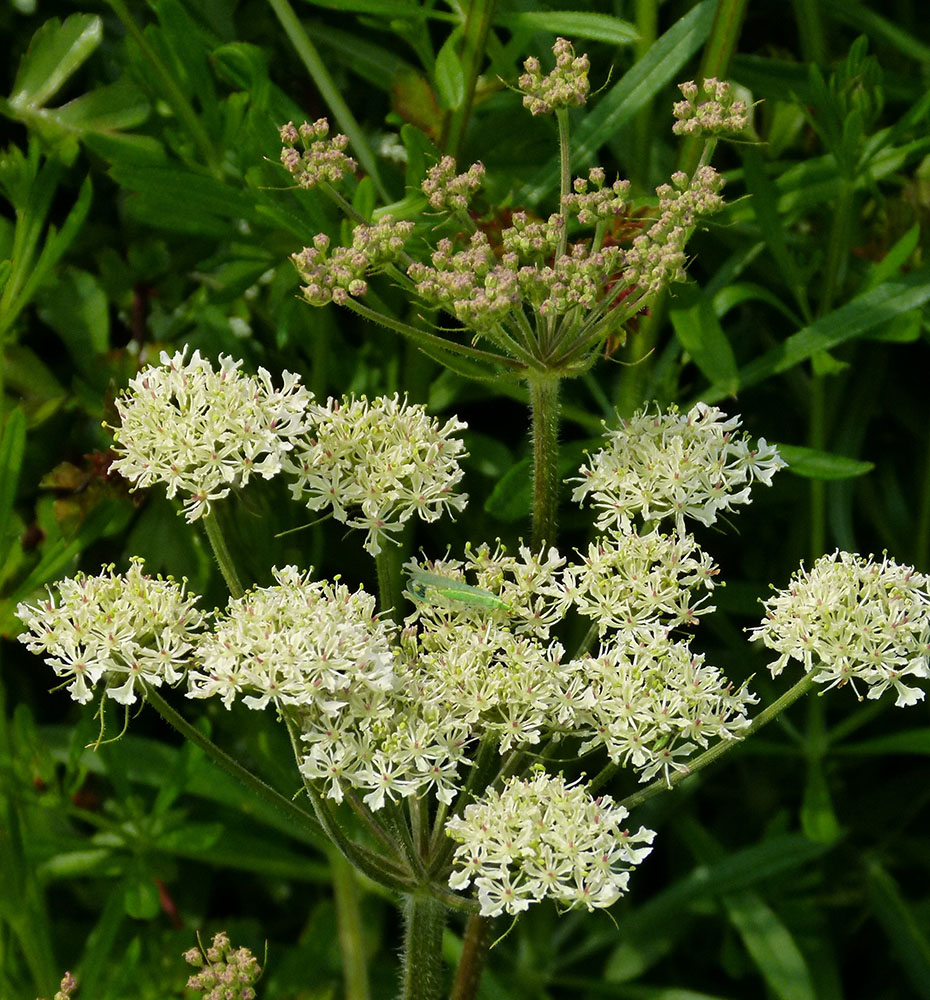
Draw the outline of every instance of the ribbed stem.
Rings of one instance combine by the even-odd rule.
[[[533,458],[533,544],[537,549],[545,542],[554,543],[556,536],[559,481],[559,377],[548,374],[534,373],[529,377],[530,400],[532,415]]]
[[[431,896],[418,894],[405,897],[404,904],[405,928],[401,1000],[439,1000],[443,992],[442,939],[447,910],[443,904]]]
[[[566,108],[557,108],[555,112],[558,126],[560,162],[560,214],[562,222],[562,227],[555,255],[556,260],[565,253],[568,236],[568,208],[564,202],[565,197],[571,192],[571,168],[569,126],[569,116]]]
[[[231,596],[239,599],[244,593],[244,589],[239,579],[232,556],[227,545],[215,513],[211,513],[204,516],[202,520],[210,544]]]

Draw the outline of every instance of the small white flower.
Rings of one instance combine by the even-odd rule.
[[[276,585],[247,592],[242,598],[231,600],[226,613],[219,617],[212,633],[201,642],[198,651],[198,669],[189,671],[190,698],[220,696],[228,709],[238,693],[250,708],[261,709],[271,702],[278,707],[309,707],[323,713],[338,713],[354,693],[372,697],[393,687],[394,679],[390,627],[376,618],[374,597],[360,589],[352,593],[345,585],[314,581],[293,566],[274,570]]]
[[[141,559],[134,559],[125,575],[116,573],[112,565],[93,578],[82,574],[59,581],[56,594],[50,590],[48,599],[33,605],[21,602],[15,612],[29,630],[18,636],[31,652],[43,655],[58,676],[71,679],[68,690],[74,700],[84,704],[92,699],[94,686],[104,679],[107,696],[125,705],[134,703],[140,681],[156,687],[179,680],[198,638],[204,615],[194,607],[199,597],[185,594],[185,583],[178,584],[172,579],[146,576]]]
[[[282,456],[291,449],[293,438],[307,428],[307,413],[312,397],[293,373],[284,372],[282,389],[274,389],[269,373],[262,368],[256,377],[238,372],[242,362],[220,355],[218,372],[196,350],[187,361],[187,346],[172,356],[161,353],[161,366],[150,366],[138,374],[115,403],[122,423],[113,432],[118,458],[111,467],[138,488],[161,482],[166,485],[169,499],[180,493],[185,496],[184,509],[188,522],[209,513],[212,502],[227,496],[232,488],[245,485],[253,474],[268,479],[280,472]]]
[[[509,778],[501,792],[491,789],[446,824],[446,833],[460,844],[453,858],[458,870],[450,878],[449,885],[458,892],[475,883],[483,915],[516,914],[528,908],[529,904],[548,896],[567,908],[584,906],[588,909],[610,906],[626,890],[630,869],[641,862],[651,849],[653,839],[654,832],[641,827],[634,835],[619,826],[629,813],[607,796],[594,798],[580,785],[567,785],[562,777],[540,772],[530,779]]]
[[[769,665],[773,676],[781,672],[790,659],[796,660],[826,688],[849,684],[858,695],[857,681],[868,685],[868,699],[878,698],[891,686],[897,693],[896,706],[912,705],[924,698],[924,690],[904,684],[901,677],[930,678],[930,579],[907,566],[902,566],[885,556],[880,564],[853,553],[839,551],[819,558],[810,571],[800,568],[787,588],[765,601],[766,616],[761,624],[750,630],[751,637],[781,655]]]
[[[335,519],[366,531],[365,549],[376,556],[385,541],[414,515],[427,522],[436,521],[443,513],[463,510],[468,498],[454,489],[464,475],[457,460],[464,455],[464,444],[455,434],[467,426],[453,417],[443,425],[427,415],[424,407],[393,396],[373,399],[329,400],[325,408],[317,408],[313,432],[300,438],[283,465],[292,478],[291,495],[316,511],[331,505]]]
[[[683,534],[686,516],[708,525],[715,522],[720,512],[749,501],[749,489],[754,479],[770,485],[773,473],[787,464],[777,455],[777,450],[761,439],[753,449],[746,436],[735,433],[740,424],[739,417],[727,418],[720,409],[699,403],[684,416],[673,405],[667,413],[641,411],[606,436],[609,443],[583,466],[572,499],[582,504],[588,497],[598,512],[597,525],[601,530],[619,526],[625,529],[637,515],[645,522],[674,518],[677,533]]]

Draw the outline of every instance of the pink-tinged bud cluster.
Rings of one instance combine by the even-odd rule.
[[[465,173],[457,174],[455,159],[450,156],[443,156],[439,162],[428,170],[426,177],[421,185],[421,189],[428,199],[431,208],[437,211],[463,212],[467,210],[470,198],[480,186],[486,170],[481,162],[473,163]]]
[[[329,138],[329,125],[326,119],[320,119],[313,123],[305,122],[297,128],[292,121],[281,127],[280,136],[283,146],[280,157],[282,163],[300,187],[310,189],[323,182],[331,184],[339,183],[346,173],[353,173],[357,168],[357,162],[345,153],[349,139],[340,133]],[[303,148],[297,149],[299,143]]]
[[[635,237],[627,254],[624,280],[649,293],[657,292],[671,283],[685,280],[685,247],[693,229],[701,217],[717,212],[724,206],[720,193],[725,181],[711,166],[702,166],[690,178],[683,172],[676,172],[671,179],[672,183],[663,185],[656,189],[660,214],[648,231]]]
[[[599,222],[625,214],[629,209],[630,181],[617,179],[610,187],[605,187],[606,176],[603,168],[595,167],[589,171],[588,179],[575,178],[573,182],[573,192],[563,196],[562,203],[571,212],[575,213],[581,225],[595,225]]]
[[[413,223],[408,221],[394,221],[392,216],[386,215],[375,225],[358,225],[353,232],[352,243],[349,247],[337,246],[330,255],[330,238],[324,234],[315,235],[312,245],[291,256],[304,285],[302,292],[309,305],[321,306],[329,303],[344,304],[351,297],[360,297],[367,292],[366,276],[397,260],[403,254],[405,242],[413,231]]]
[[[188,979],[187,988],[202,993],[202,1000],[253,1000],[256,996],[254,986],[261,974],[261,969],[254,955],[246,948],[233,949],[228,935],[223,931],[214,936],[211,946],[204,951],[201,947],[191,949],[183,954],[185,961],[200,971]]]
[[[672,111],[676,120],[672,131],[678,135],[699,135],[709,137],[742,132],[748,124],[748,110],[745,102],[734,99],[729,83],[708,77],[699,85],[692,81],[679,84],[684,100],[675,104]]]
[[[524,62],[525,73],[518,79],[518,85],[523,94],[523,104],[533,115],[548,114],[556,109],[584,105],[589,91],[588,73],[590,65],[587,55],[575,56],[573,47],[566,39],[558,37],[552,51],[556,58],[556,65],[552,72],[544,76],[538,59],[531,57]]]

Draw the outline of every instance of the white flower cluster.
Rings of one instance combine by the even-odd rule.
[[[566,588],[572,593],[575,606],[581,614],[597,621],[601,636],[610,629],[625,629],[631,637],[648,640],[656,631],[696,624],[698,616],[715,610],[714,606],[705,604],[705,596],[695,597],[696,589],[712,590],[718,570],[709,555],[703,552],[691,534],[664,536],[657,529],[647,534],[616,532],[604,536],[590,545],[586,554],[566,570]]]
[[[605,644],[598,655],[572,660],[559,671],[558,690],[562,700],[554,719],[568,732],[583,739],[580,754],[604,745],[610,760],[639,771],[641,781],[649,781],[662,774],[668,784],[671,770],[687,772],[686,760],[698,746],[705,748],[712,739],[740,739],[750,723],[745,711],[758,700],[743,684],[736,689],[716,667],[704,664],[704,657],[693,653],[685,643],[656,640],[648,644]]]
[[[607,796],[595,799],[581,786],[567,785],[563,779],[543,772],[528,780],[510,779],[500,793],[493,789],[447,824],[447,833],[461,845],[455,851],[455,863],[461,867],[450,879],[451,888],[460,890],[475,882],[482,915],[516,914],[548,895],[569,909],[584,906],[589,910],[612,905],[627,888],[630,870],[650,853],[655,833],[643,827],[633,834],[620,826],[629,813]]]
[[[706,525],[714,523],[719,513],[749,501],[750,488],[755,479],[770,486],[773,474],[786,465],[773,446],[760,439],[753,449],[746,435],[735,434],[741,423],[739,417],[727,418],[721,409],[698,403],[684,416],[673,406],[665,413],[642,410],[609,434],[607,447],[596,453],[583,468],[572,498],[582,504],[588,497],[599,512],[596,524],[602,530],[618,526],[627,532],[636,514],[645,522],[674,518],[677,531],[683,533],[686,516]]]
[[[221,355],[217,372],[197,351],[186,361],[187,347],[172,356],[161,353],[161,366],[150,366],[139,373],[115,403],[122,424],[113,430],[118,458],[111,466],[138,489],[160,481],[166,484],[168,498],[185,493],[184,509],[189,522],[209,513],[212,501],[225,497],[233,487],[245,485],[253,474],[268,479],[279,473],[283,456],[292,446],[292,440],[306,428],[311,395],[295,374],[284,372],[282,389],[274,389],[269,372],[260,368],[257,376],[244,375],[238,370],[243,362]]]
[[[15,612],[29,630],[18,636],[31,652],[42,655],[59,677],[70,679],[67,690],[74,700],[83,704],[92,699],[95,685],[103,680],[107,696],[126,706],[136,701],[136,686],[141,681],[156,687],[179,680],[198,639],[204,615],[194,607],[199,598],[185,594],[185,584],[144,574],[142,560],[135,559],[125,575],[115,573],[112,565],[97,576],[80,575],[59,581],[56,594],[49,590],[49,598],[34,605],[20,603]]]
[[[605,561],[600,574],[567,562],[554,548],[535,556],[523,547],[517,557],[485,547],[466,553],[466,561],[445,560],[411,568],[453,582],[449,590],[436,585],[408,618],[402,643],[408,681],[417,691],[411,702],[447,727],[457,718],[466,743],[490,735],[502,753],[538,744],[547,738],[580,738],[586,750],[603,745],[612,759],[636,770],[643,781],[687,767],[683,759],[713,738],[738,739],[748,724],[746,709],[756,699],[743,687],[735,690],[721,673],[668,634],[673,626],[690,622],[698,610],[687,591],[709,584],[710,563],[680,557],[694,540],[675,540],[647,535],[638,556],[640,573],[614,579],[615,596],[605,593],[611,565]],[[598,623],[602,646],[597,657],[584,656],[564,663],[564,649],[551,631],[573,609],[596,618],[599,603],[609,621]],[[477,596],[456,589],[467,582],[466,569],[473,573]],[[616,543],[636,542],[636,535]],[[637,588],[639,574],[646,586]]]
[[[914,705],[926,696],[922,689],[904,684],[903,677],[930,679],[930,578],[907,566],[901,566],[885,556],[880,563],[852,553],[839,551],[819,558],[811,570],[800,569],[789,586],[764,602],[767,617],[751,631],[751,637],[782,655],[769,666],[773,675],[779,674],[790,660],[798,660],[806,672],[828,688],[849,684],[858,696],[857,681],[868,685],[868,699],[877,699],[891,687],[897,692],[896,706]]]
[[[376,618],[374,597],[360,589],[352,593],[345,585],[310,581],[310,571],[302,573],[293,566],[274,570],[275,586],[251,590],[241,598],[231,600],[225,614],[219,617],[211,634],[202,641],[197,652],[198,667],[189,671],[190,698],[220,696],[227,708],[239,694],[250,708],[262,709],[270,702],[279,708],[300,706],[312,710],[314,715],[336,715],[357,702],[366,704],[379,698],[393,686],[393,659],[390,628]]]
[[[314,431],[296,441],[293,452],[284,462],[286,470],[292,477],[291,495],[314,511],[331,505],[336,520],[367,532],[365,549],[376,556],[391,532],[397,532],[415,514],[428,523],[437,520],[443,513],[463,510],[468,497],[453,490],[463,475],[457,459],[465,454],[463,441],[453,435],[467,426],[453,417],[443,425],[427,414],[424,407],[395,397],[361,398],[348,401],[329,400],[326,407],[316,407]]]

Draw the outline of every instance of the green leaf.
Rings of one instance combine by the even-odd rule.
[[[821,0],[823,8],[831,17],[871,36],[875,39],[894,48],[907,57],[926,64],[930,64],[930,47],[918,39],[915,34],[901,27],[855,0]]]
[[[889,944],[910,981],[917,997],[930,998],[930,942],[926,929],[926,921],[918,915],[904,897],[897,882],[875,859],[866,865],[866,886],[873,911],[886,935]]]
[[[777,444],[779,455],[788,463],[789,471],[803,478],[823,480],[841,480],[857,477],[872,471],[874,463],[855,459],[806,447]]]
[[[356,32],[345,31],[328,24],[314,23],[313,28],[314,37],[328,50],[330,57],[382,91],[390,92],[400,75],[417,73],[417,67],[411,62],[404,59],[396,49],[378,45],[360,37]]]
[[[436,55],[434,75],[440,106],[446,109],[455,110],[461,107],[464,102],[466,88],[465,73],[457,50],[460,43],[460,32],[454,31],[449,36]]]
[[[821,757],[814,757],[808,762],[804,792],[800,815],[803,832],[812,841],[830,844],[838,840],[842,832],[833,804]]]
[[[803,324],[796,314],[784,303],[783,299],[765,287],[752,282],[737,282],[723,286],[713,297],[714,310],[718,319],[722,319],[729,311],[746,301],[760,301],[772,307],[789,319],[793,326],[800,328]]]
[[[729,919],[740,935],[746,948],[772,992],[783,1000],[816,1000],[816,993],[804,957],[790,932],[778,916],[756,892],[725,895],[722,900]]]
[[[883,756],[897,754],[930,756],[930,728],[920,728],[891,734],[850,744],[842,744],[835,747],[837,753],[854,755]]]
[[[26,440],[26,422],[24,413],[20,407],[15,407],[8,415],[0,442],[0,566],[6,561],[7,553],[6,537],[20,475]]]
[[[572,139],[572,164],[575,171],[591,162],[597,152],[612,136],[621,133],[658,92],[676,77],[687,62],[700,48],[709,36],[716,8],[716,0],[702,0],[677,22],[650,47],[648,53],[635,64],[584,118]],[[554,162],[539,171],[516,197],[515,202],[535,204],[559,185],[559,166]]]
[[[494,23],[505,26],[512,31],[543,32],[572,39],[583,38],[616,45],[628,45],[638,40],[639,34],[633,24],[610,15],[577,11],[528,11],[517,13],[500,13],[495,16]]]
[[[111,522],[120,512],[122,506],[118,501],[108,499],[103,501],[94,508],[73,537],[69,539],[62,539],[50,548],[24,581],[19,585],[9,599],[10,605],[28,597],[37,590],[58,577],[70,566],[77,555],[104,534]]]
[[[89,132],[107,132],[134,127],[143,123],[149,115],[150,105],[141,91],[130,80],[123,80],[94,90],[73,100],[48,114],[48,118],[61,127],[80,133]]]
[[[484,505],[484,510],[497,520],[510,523],[518,521],[529,516],[532,509],[532,467],[530,458],[525,458],[516,463],[497,483]],[[601,439],[572,442],[563,446],[560,451],[559,460],[559,475],[562,479],[576,472],[584,460],[587,451],[600,445]]]
[[[421,19],[428,16],[429,10],[416,0],[305,0],[311,5],[324,9],[357,13],[378,15],[391,18],[412,19]]]
[[[763,238],[787,286],[804,316],[810,316],[804,281],[788,247],[782,220],[777,204],[777,190],[767,173],[760,152],[754,146],[744,146],[743,151],[744,179],[751,197],[750,204]]]
[[[105,389],[110,376],[106,366],[100,364],[100,356],[105,354],[109,348],[109,300],[95,277],[88,272],[70,267],[62,270],[55,281],[42,289],[37,297],[40,319],[59,334],[66,347],[75,367],[88,381]]]
[[[790,337],[780,345],[740,369],[740,389],[744,389],[770,377],[788,370],[808,359],[818,351],[831,349],[849,340],[861,337],[930,300],[930,270],[923,268],[894,281],[887,282],[872,290],[861,295]],[[713,389],[703,397],[706,402],[715,402],[726,395]]]
[[[738,367],[731,345],[718,320],[711,302],[697,287],[688,285],[678,291],[669,315],[678,340],[710,383],[727,395],[735,394],[738,387]]]
[[[863,287],[863,291],[871,290],[886,281],[893,279],[907,262],[916,248],[920,237],[920,223],[915,223],[888,251],[883,258],[875,263],[869,273]]]
[[[73,14],[62,23],[56,18],[49,19],[36,31],[21,62],[13,85],[10,103],[17,111],[44,106],[93,52],[101,42],[103,32],[101,19],[97,15]]]
[[[152,878],[145,878],[142,874],[126,882],[124,889],[124,904],[126,914],[136,919],[151,919],[157,915],[160,907],[158,889]]]
[[[437,162],[441,156],[429,137],[420,129],[410,124],[406,124],[401,127],[400,137],[407,154],[405,185],[408,190],[418,191],[427,171],[427,163],[431,164]]]

